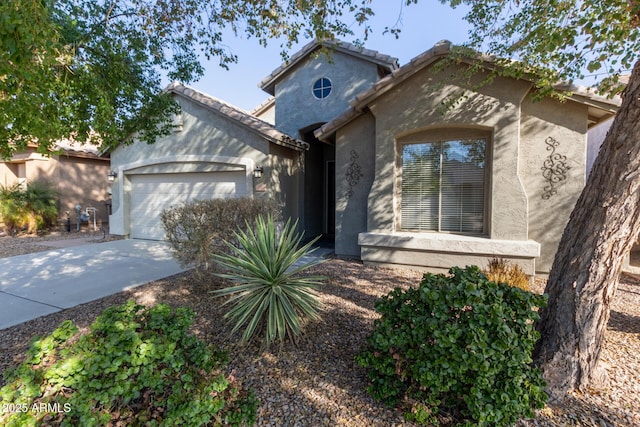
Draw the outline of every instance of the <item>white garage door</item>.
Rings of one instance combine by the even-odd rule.
[[[158,240],[164,239],[164,231],[160,218],[161,212],[165,209],[190,201],[208,199],[242,197],[246,195],[246,175],[244,171],[223,171],[225,172],[162,174],[130,175],[131,189],[131,208],[130,212],[131,238]]]

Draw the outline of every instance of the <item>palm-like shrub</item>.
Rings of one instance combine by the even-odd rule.
[[[0,218],[4,224],[5,231],[12,236],[20,230],[20,224],[24,221],[25,216],[20,197],[20,188],[18,184],[13,186],[0,186]]]
[[[295,342],[301,333],[305,321],[318,319],[319,302],[315,291],[325,278],[321,276],[301,276],[301,272],[323,261],[300,262],[302,257],[314,251],[312,246],[317,239],[301,246],[302,235],[296,233],[297,220],[293,225],[288,220],[279,234],[271,217],[266,220],[259,216],[255,221],[255,228],[247,227],[247,231],[239,230],[234,234],[239,246],[227,243],[231,253],[216,256],[217,261],[228,272],[216,274],[232,281],[235,285],[213,292],[219,296],[231,296],[224,304],[232,307],[224,316],[234,323],[233,332],[245,327],[241,341],[249,341],[256,334],[264,334],[264,341],[267,346],[277,340],[281,342],[287,337]]]
[[[30,233],[34,233],[52,225],[58,216],[57,193],[50,184],[44,181],[35,181],[28,183],[25,190],[18,184],[8,187],[0,186],[0,215],[8,233],[13,235],[23,229]]]

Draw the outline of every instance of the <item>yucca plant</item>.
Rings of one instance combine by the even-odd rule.
[[[319,319],[318,311],[321,305],[315,291],[325,278],[321,276],[302,276],[302,272],[312,266],[319,264],[321,259],[305,263],[298,262],[304,256],[313,252],[312,246],[317,239],[301,246],[302,234],[296,234],[297,221],[293,224],[288,220],[279,234],[270,215],[266,220],[259,216],[255,221],[254,227],[247,227],[247,231],[238,230],[234,235],[238,245],[226,242],[231,252],[214,257],[227,272],[216,275],[233,281],[233,286],[213,292],[218,296],[231,296],[223,305],[231,305],[230,309],[224,316],[234,324],[232,333],[244,327],[242,341],[247,342],[256,334],[264,334],[264,342],[267,346],[277,340],[281,342],[287,337],[295,343],[300,335],[305,321]]]

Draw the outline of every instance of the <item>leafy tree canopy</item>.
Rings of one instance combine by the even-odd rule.
[[[0,2],[0,156],[7,158],[30,143],[36,143],[40,152],[47,153],[55,141],[70,136],[79,141],[88,141],[108,147],[115,145],[134,132],[149,143],[170,131],[170,118],[177,108],[166,95],[162,95],[161,72],[171,79],[189,83],[201,77],[204,71],[199,59],[202,53],[207,59],[218,58],[224,68],[238,59],[222,41],[223,32],[230,29],[236,33],[255,38],[262,45],[273,39],[281,40],[283,52],[302,36],[324,38],[351,34],[349,27],[354,21],[365,23],[372,14],[368,0],[341,1],[205,0],[13,0]]]
[[[517,77],[533,72],[536,76],[536,83],[543,95],[552,93],[558,82],[572,82],[593,75],[599,82],[598,87],[601,93],[611,94],[620,92],[623,87],[617,83],[620,74],[629,74],[640,52],[640,1],[631,0],[440,0],[453,6],[465,5],[471,8],[465,18],[472,25],[468,46],[476,50],[494,55],[499,58],[500,65],[504,66],[507,74]],[[411,0],[407,3],[417,3],[418,0]]]
[[[110,147],[123,141],[134,132],[149,143],[170,131],[172,114],[178,109],[162,92],[161,75],[187,83],[197,80],[204,72],[199,57],[218,58],[221,66],[226,67],[238,59],[222,39],[227,30],[252,38],[263,45],[275,39],[281,43],[283,54],[302,37],[324,39],[353,35],[353,27],[366,39],[371,30],[368,23],[374,11],[370,0],[13,0],[0,3],[0,154],[4,158],[34,142],[42,153],[48,152],[56,140],[69,137]],[[470,9],[466,19],[474,26],[468,47],[504,58],[519,59],[518,63],[504,62],[511,74],[517,76],[534,71],[538,73],[541,93],[549,94],[554,83],[585,77],[583,72],[616,76],[629,70],[640,48],[638,0],[439,0],[454,7],[462,5]],[[609,91],[618,79],[614,77],[603,82],[601,90]],[[420,0],[397,0],[404,5],[416,4]],[[400,28],[385,29],[398,37]]]

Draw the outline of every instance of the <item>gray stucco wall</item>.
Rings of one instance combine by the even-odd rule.
[[[123,145],[114,150],[111,155],[112,168],[119,174],[112,187],[113,197],[113,213],[111,220],[112,234],[129,234],[128,206],[130,187],[127,177],[128,172],[147,173],[211,172],[217,170],[230,170],[241,168],[246,169],[248,184],[252,187],[249,196],[275,199],[284,203],[283,210],[286,217],[297,211],[298,199],[296,192],[288,193],[292,186],[292,177],[298,173],[297,164],[298,153],[293,150],[278,146],[270,142],[256,132],[194,102],[177,95],[176,100],[180,103],[182,111],[176,122],[181,124],[180,130],[159,139],[152,145],[137,141],[129,145]],[[263,178],[259,179],[251,178],[251,172],[258,164],[264,168]]]
[[[490,85],[482,87],[477,93],[469,92],[464,100],[443,116],[438,110],[443,99],[461,89],[450,81],[440,87],[436,85],[447,72],[435,76],[424,70],[368,104],[371,116],[362,116],[336,132],[338,174],[344,173],[349,163],[348,153],[352,146],[362,150],[374,139],[374,158],[364,155],[363,166],[373,159],[374,176],[367,202],[367,223],[365,228],[359,219],[358,210],[364,208],[361,199],[349,200],[338,189],[338,223],[342,222],[336,237],[336,253],[357,254],[356,246],[360,246],[363,261],[381,264],[402,264],[436,270],[466,263],[484,265],[490,256],[499,255],[518,263],[529,273],[548,271],[563,229],[584,183],[586,155],[587,107],[574,102],[560,103],[554,100],[532,103],[528,95],[531,86],[530,82],[499,78]],[[485,236],[459,236],[443,233],[413,233],[400,230],[400,166],[397,162],[400,143],[415,142],[446,136],[461,137],[475,133],[488,135],[490,140],[488,198],[488,224]],[[541,198],[546,181],[541,169],[548,154],[545,141],[549,135],[561,142],[558,150],[567,157],[570,174],[549,200]],[[362,232],[356,242],[357,228]]]
[[[361,257],[360,248],[358,244],[358,234],[367,230],[367,207],[370,189],[375,177],[375,118],[370,114],[366,114],[359,117],[354,123],[338,135],[336,142],[336,229],[335,251],[337,255]]]
[[[521,143],[523,150],[520,160],[520,167],[523,172],[529,207],[529,238],[541,243],[541,255],[536,262],[536,269],[541,272],[549,272],[565,226],[585,183],[586,170],[587,132],[587,106],[571,102],[562,103],[548,98],[539,102],[524,102],[522,108]],[[551,166],[560,171],[564,165],[567,169],[565,174],[561,174],[564,179],[552,185],[543,173],[550,172]]]
[[[424,72],[415,76],[396,89],[381,97],[370,107],[376,118],[376,176],[369,199],[369,216],[368,229],[372,232],[392,232],[398,230],[399,211],[397,181],[400,177],[397,165],[397,140],[412,134],[436,132],[449,128],[478,129],[479,134],[491,133],[490,165],[492,172],[489,189],[491,199],[489,212],[488,237],[496,239],[527,240],[527,196],[518,170],[520,103],[530,87],[529,83],[497,79],[494,84],[482,87],[478,93],[471,93],[454,109],[443,115],[438,111],[444,97],[458,92],[460,88],[450,83],[435,92],[431,88],[444,77]]]
[[[348,108],[348,102],[357,94],[365,90],[378,80],[377,66],[369,62],[335,51],[328,60],[325,54],[311,55],[304,61],[299,64],[277,83],[275,87],[275,125],[277,129],[294,137],[299,137],[299,130],[315,124],[328,122]],[[313,84],[321,77],[329,78],[333,85],[331,93],[326,99],[316,99],[312,92]]]

